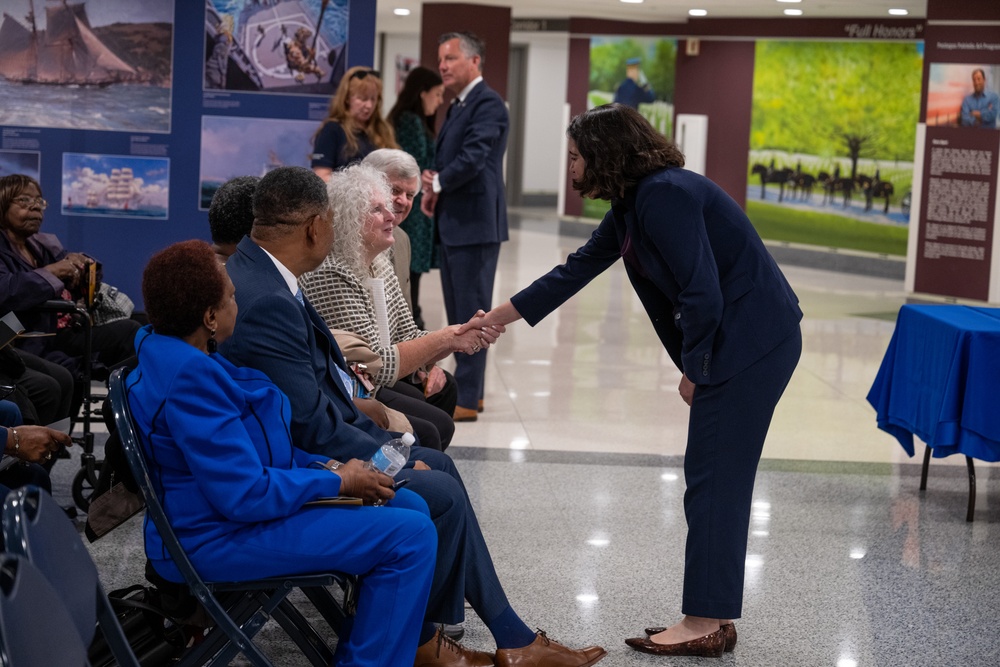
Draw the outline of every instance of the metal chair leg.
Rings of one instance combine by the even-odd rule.
[[[920,491],[925,491],[927,486],[927,480],[929,465],[931,454],[931,446],[925,446],[925,450],[921,473],[921,480],[919,488]]]
[[[969,496],[966,522],[972,522],[974,518],[975,505],[976,499],[976,480],[973,459],[966,455],[966,460],[969,478]]]

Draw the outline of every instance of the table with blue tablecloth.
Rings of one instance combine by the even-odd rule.
[[[1000,401],[995,393],[1000,385],[1000,309],[954,305],[906,305],[900,309],[895,330],[867,399],[875,409],[879,428],[893,435],[910,455],[914,455],[913,435],[919,437],[927,446],[921,489],[925,488],[927,463],[930,455],[939,458],[958,453],[966,456],[970,474],[970,521],[974,505],[974,479],[973,458],[991,462],[1000,461]]]

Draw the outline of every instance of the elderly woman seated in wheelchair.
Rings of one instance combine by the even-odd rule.
[[[84,352],[86,336],[78,327],[66,326],[65,315],[37,310],[49,300],[89,301],[92,295],[88,294],[91,283],[98,289],[97,262],[80,252],[68,252],[54,235],[40,232],[47,203],[36,180],[23,174],[12,174],[0,178],[0,303],[0,312],[15,311],[27,329],[54,333],[55,337],[30,339],[24,345],[25,350],[73,369]],[[103,365],[110,368],[130,357],[133,335],[140,325],[123,312],[104,322],[98,317],[91,332],[92,351]]]
[[[437,536],[422,498],[403,489],[394,493],[391,479],[356,460],[340,463],[299,450],[291,440],[289,399],[260,371],[234,366],[214,350],[233,332],[237,311],[234,287],[209,245],[198,240],[174,244],[152,257],[141,281],[149,325],[138,332],[135,343],[138,365],[125,379],[128,401],[156,489],[173,528],[198,573],[207,580],[232,581],[330,571],[364,575],[351,635],[338,650],[339,664],[396,665],[412,663],[434,568]],[[151,521],[145,525],[145,550],[156,571],[169,581],[183,581]],[[307,505],[310,501],[337,496],[361,497],[365,506]]]

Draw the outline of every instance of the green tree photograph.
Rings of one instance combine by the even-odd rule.
[[[919,112],[923,54],[922,43],[836,42],[793,42],[766,40],[757,42],[748,174],[748,213],[764,238],[899,255],[906,253],[914,144]]]

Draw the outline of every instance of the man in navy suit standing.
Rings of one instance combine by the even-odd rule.
[[[425,194],[422,205],[424,212],[435,217],[440,244],[439,259],[448,324],[464,324],[481,309],[491,308],[493,285],[501,243],[509,238],[502,168],[509,126],[508,114],[503,99],[484,82],[482,75],[484,43],[472,33],[445,33],[439,40],[439,68],[444,85],[456,94],[436,141],[436,171],[426,170],[422,178]],[[456,355],[456,376],[459,392],[454,416],[456,421],[475,421],[482,408],[486,352],[473,355]]]

